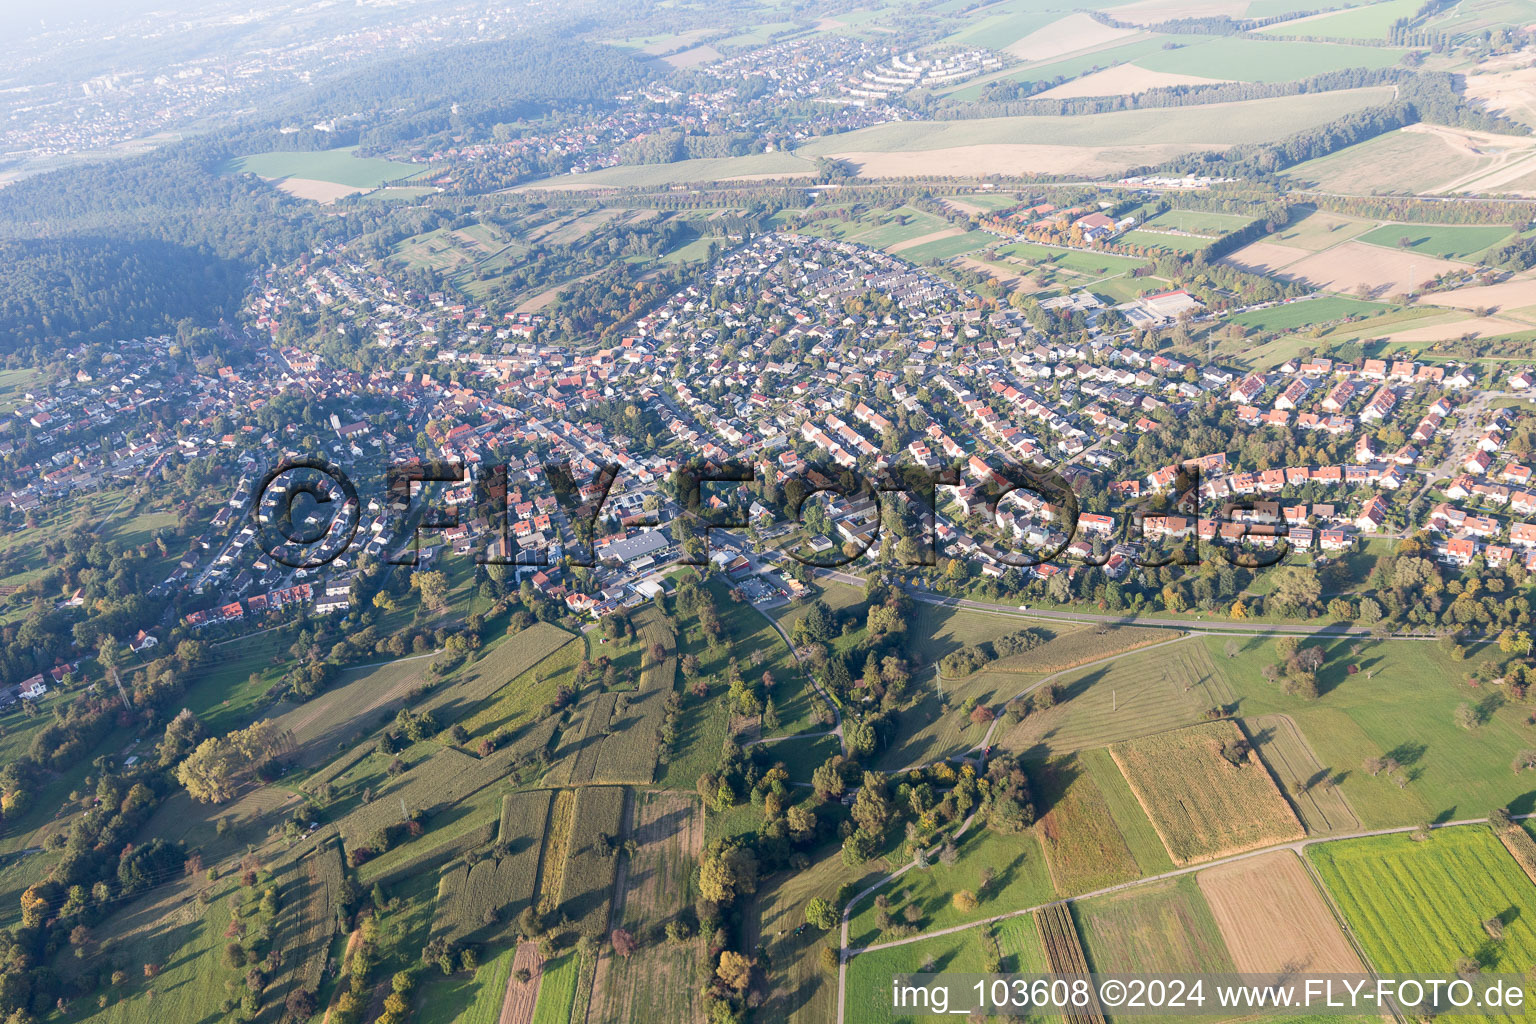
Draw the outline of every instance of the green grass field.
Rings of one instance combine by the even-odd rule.
[[[1126,244],[1150,248],[1156,248],[1183,253],[1197,252],[1211,245],[1214,239],[1146,230],[1131,230],[1119,236],[1118,240]]]
[[[960,235],[935,240],[899,250],[898,256],[915,263],[922,263],[931,260],[945,260],[995,243],[999,240],[997,236],[989,232],[978,230],[972,230]]]
[[[1388,305],[1337,296],[1327,297],[1286,304],[1240,314],[1231,318],[1233,322],[1267,331],[1293,330],[1301,327],[1338,320],[1348,317],[1368,316],[1390,309]]]
[[[1273,41],[1255,37],[1220,36],[1208,38],[1169,50],[1160,50],[1137,59],[1135,64],[1148,70],[1238,81],[1263,82],[1292,81],[1346,68],[1379,68],[1396,64],[1405,51],[1393,48],[1292,41]]]
[[[570,1022],[578,972],[578,956],[572,951],[545,965],[542,974],[532,1024],[566,1024]]]
[[[1452,975],[1461,957],[1473,957],[1484,971],[1523,972],[1536,957],[1536,889],[1488,828],[1481,825],[1435,831],[1422,843],[1400,834],[1322,844],[1309,848],[1308,855],[1375,969],[1387,974]],[[1503,924],[1503,939],[1494,942],[1481,923],[1496,916]]]
[[[312,152],[271,152],[248,155],[231,160],[224,170],[230,173],[253,173],[265,178],[293,178],[322,181],[357,188],[374,188],[386,182],[421,175],[430,169],[425,165],[357,156],[357,146]]]
[[[1149,221],[1144,226],[1166,230],[1172,229],[1207,235],[1220,236],[1233,232],[1251,222],[1253,218],[1237,215],[1174,209],[1166,211]]]
[[[835,1018],[837,982],[819,963],[820,948],[837,943],[837,936],[809,928],[797,935],[796,931],[805,921],[804,911],[811,898],[835,899],[839,887],[846,879],[857,891],[873,883],[880,872],[875,863],[852,871],[842,864],[838,845],[829,843],[816,853],[810,866],[804,870],[779,872],[760,880],[757,892],[744,908],[744,929],[750,948],[764,947],[775,968],[765,974],[769,994],[764,1010],[771,1020],[802,1024],[822,1024]]]
[[[1414,17],[1420,7],[1415,0],[1382,0],[1296,24],[1281,24],[1260,29],[1260,33],[1276,35],[1302,35],[1335,39],[1386,40],[1393,23],[1400,19]]]
[[[481,963],[475,972],[467,977],[462,973],[445,976],[437,971],[423,972],[414,997],[415,1008],[411,1018],[419,1024],[497,1024],[516,952],[515,947],[508,947]]]
[[[1389,248],[1404,248],[1427,255],[1456,259],[1470,258],[1509,236],[1512,232],[1505,226],[1459,226],[1400,224],[1383,225],[1359,237],[1361,241]]]
[[[1057,895],[1051,883],[1043,853],[1032,835],[1004,835],[982,828],[974,828],[958,841],[959,860],[951,867],[934,860],[927,869],[913,869],[879,891],[890,897],[891,911],[900,920],[900,913],[909,905],[916,905],[922,913],[921,930],[937,929],[1051,901]],[[859,903],[850,922],[850,943],[856,947],[881,941],[872,895]],[[952,897],[959,890],[971,890],[981,901],[974,911],[965,912],[954,906]],[[996,874],[991,885],[983,888],[980,874],[988,867]]]
[[[844,1012],[847,1024],[894,1024],[936,1019],[931,1014],[901,1011],[892,1005],[891,980],[895,975],[917,973],[980,974],[983,966],[983,954],[977,929],[969,930],[861,954],[849,963],[847,989],[850,995]]]
[[[1186,875],[1071,904],[1072,910],[1091,970],[1101,973],[1156,974],[1186,974],[1232,972],[1235,968],[1210,909],[1193,875]]]

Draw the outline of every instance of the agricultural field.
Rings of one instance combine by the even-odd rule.
[[[1071,909],[1084,945],[1091,970],[1100,973],[1153,974],[1188,974],[1232,972],[1234,968],[1230,951],[1194,876],[1184,875],[1073,903]]]
[[[576,991],[579,971],[579,960],[576,952],[568,952],[544,965],[531,1024],[569,1024],[572,1018],[572,1008]]]
[[[1382,0],[1341,11],[1293,20],[1258,30],[1262,33],[1280,35],[1297,35],[1346,40],[1386,40],[1394,22],[1400,19],[1411,19],[1417,15],[1420,8],[1415,5],[1415,0]]]
[[[907,906],[916,906],[921,914],[920,930],[928,931],[1048,902],[1056,897],[1042,850],[1032,836],[1010,836],[975,827],[957,841],[959,857],[954,866],[946,866],[934,858],[928,869],[910,871],[858,904],[850,922],[850,942],[855,948],[883,940],[876,922],[875,895],[884,894],[890,900],[890,911],[898,921]],[[974,893],[979,901],[975,910],[963,911],[953,904],[954,893],[965,889]],[[983,872],[989,870],[994,874],[991,883],[983,886]]]
[[[1149,70],[1239,81],[1262,82],[1292,81],[1346,68],[1377,68],[1391,66],[1400,60],[1404,51],[1396,48],[1358,46],[1292,41],[1270,41],[1261,37],[1215,36],[1175,48],[1160,50],[1137,59],[1137,65]]]
[[[1157,108],[1075,116],[1021,116],[948,121],[894,122],[815,140],[796,151],[796,158],[835,157],[855,165],[864,176],[882,177],[924,174],[1007,174],[1025,161],[1039,173],[1116,173],[1131,165],[1156,162],[1181,153],[1209,148],[1206,140],[1219,137],[1229,143],[1268,141],[1331,120],[1386,99],[1390,89],[1370,88],[1206,105],[1195,108]],[[1372,60],[1395,61],[1388,50],[1366,49]]]
[[[559,911],[569,918],[577,933],[597,935],[606,934],[617,854],[615,842],[621,834],[626,791],[621,787],[589,786],[576,791],[569,844],[559,890]]]
[[[1246,740],[1238,725],[1229,721],[1203,724],[1175,732],[1149,736],[1111,746],[1110,751],[1177,865],[1185,865],[1303,837],[1302,826],[1263,764],[1250,749],[1235,764],[1224,754],[1228,746]]]
[[[1392,307],[1381,303],[1367,302],[1339,296],[1327,296],[1321,298],[1286,303],[1265,309],[1249,311],[1232,317],[1230,321],[1264,331],[1284,331],[1356,317],[1367,317],[1385,312]]]
[[[574,709],[569,724],[562,730],[546,780],[555,785],[578,785],[590,783],[650,783],[654,773],[659,730],[665,715],[666,698],[673,690],[677,659],[675,638],[656,608],[641,609],[634,617],[638,638],[638,688],[630,691],[607,691],[587,696]],[[655,660],[651,649],[659,644],[664,656]]]
[[[1472,957],[1485,972],[1521,972],[1536,954],[1536,889],[1486,825],[1435,830],[1426,841],[1416,842],[1406,833],[1326,843],[1310,847],[1307,854],[1375,970],[1387,974],[1451,975],[1463,957]],[[1502,940],[1492,942],[1482,923],[1496,917],[1502,922]]]
[[[1292,971],[1347,974],[1365,970],[1300,859],[1291,851],[1283,850],[1253,858],[1235,861],[1199,872],[1196,877],[1238,973],[1279,974]]]
[[[469,750],[499,730],[515,735],[539,716],[561,686],[573,685],[576,664],[586,655],[586,643],[556,627],[540,623],[514,636],[483,656],[476,664],[481,674],[494,673],[495,678],[505,678],[505,682],[484,696],[478,706],[466,707],[467,715],[459,721],[469,734],[464,747]],[[523,641],[518,640],[525,634],[535,634]]]
[[[1378,228],[1360,236],[1360,241],[1380,246],[1391,247],[1451,259],[1471,259],[1486,249],[1508,237],[1511,233],[1507,227],[1497,226],[1390,224]]]
[[[509,843],[504,829],[500,841],[508,844],[509,854],[499,857],[487,856],[470,865],[459,863],[444,872],[440,880],[434,916],[433,932],[459,942],[471,936],[479,939],[494,935],[533,902],[544,833],[543,825],[552,801],[552,793],[546,790],[506,796],[502,821],[505,826],[508,813],[518,814],[525,831]],[[534,834],[526,834],[531,825]]]
[[[1130,653],[1105,664],[1087,667],[1056,679],[1057,699],[1053,707],[1033,712],[1017,724],[994,734],[996,744],[1031,759],[1106,745],[1128,739],[1162,732],[1197,723],[1209,708],[1230,705],[1234,695],[1224,673],[1219,671],[1198,641],[1177,640]]]
[[[1461,142],[1448,132],[1421,130],[1419,124],[1408,128],[1386,133],[1318,158],[1294,165],[1282,173],[1298,182],[1346,194],[1435,193],[1444,191],[1446,185],[1492,166],[1492,158]]]
[[[1251,738],[1255,750],[1278,782],[1309,833],[1314,835],[1355,830],[1360,827],[1360,822],[1340,787],[1333,780],[1332,773],[1320,764],[1293,719],[1286,715],[1267,715],[1245,720],[1245,730]]]

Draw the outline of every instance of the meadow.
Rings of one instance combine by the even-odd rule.
[[[875,894],[884,893],[890,900],[890,911],[898,920],[907,906],[916,906],[922,915],[919,927],[925,932],[1047,902],[1056,897],[1042,851],[1032,835],[1010,836],[975,827],[957,841],[959,858],[953,866],[946,866],[933,857],[928,868],[911,870],[859,903],[850,923],[850,944],[856,947],[872,944],[890,936],[882,936],[876,924]],[[953,895],[963,889],[977,894],[979,905],[968,912],[954,906]],[[989,869],[995,874],[992,883],[983,887],[982,872]]]
[[[1112,746],[1110,751],[1176,864],[1183,865],[1224,856],[1303,837],[1304,829],[1262,762],[1249,750],[1238,764],[1226,757],[1226,748],[1245,739],[1235,722],[1212,722],[1173,732],[1144,737]]]
[[[357,147],[347,147],[332,150],[272,152],[253,154],[236,158],[225,167],[226,173],[253,173],[265,178],[294,178],[326,182],[358,189],[375,188],[387,182],[422,175],[431,169],[426,165],[357,156]]]
[[[930,1014],[900,1012],[891,1004],[891,978],[896,975],[918,973],[943,973],[980,974],[984,963],[980,938],[976,928],[960,932],[859,954],[848,965],[847,989],[851,993],[865,994],[862,998],[850,998],[845,1008],[845,1019],[848,1024],[894,1024],[934,1019]]]
[[[1390,224],[1375,229],[1359,237],[1361,241],[1384,247],[1399,248],[1443,258],[1465,259],[1473,257],[1509,236],[1512,232],[1505,226]]]
[[[805,922],[805,907],[813,897],[834,901],[840,885],[846,880],[856,892],[873,883],[880,872],[872,863],[855,876],[842,864],[838,847],[831,843],[813,854],[813,862],[803,870],[778,872],[759,880],[758,890],[744,908],[744,931],[750,948],[763,947],[775,968],[766,974],[767,998],[763,1011],[773,1020],[801,1024],[822,1024],[836,1017],[837,982],[819,963],[820,949],[837,944],[837,933],[823,933],[814,928],[799,929]]]
[[[1265,331],[1283,331],[1341,320],[1347,317],[1364,317],[1387,311],[1391,307],[1382,303],[1369,302],[1338,296],[1326,296],[1321,298],[1292,302],[1231,316],[1232,322]]]
[[[1320,844],[1310,847],[1307,854],[1373,966],[1385,974],[1451,975],[1463,957],[1472,957],[1484,971],[1523,972],[1536,957],[1536,889],[1486,825],[1435,830],[1426,841],[1417,842],[1405,833]],[[1502,940],[1492,940],[1482,923],[1496,916],[1502,923]]]
[[[1228,80],[1256,82],[1292,81],[1346,68],[1379,68],[1396,64],[1405,52],[1401,49],[1292,41],[1275,41],[1253,36],[1218,36],[1170,49],[1161,49],[1137,59],[1135,64],[1148,70]]]
[[[1244,639],[1230,660],[1220,637],[1202,639],[1235,693],[1245,720],[1279,712],[1292,717],[1320,764],[1330,773],[1364,827],[1383,827],[1485,814],[1488,808],[1507,805],[1516,813],[1536,812],[1536,788],[1527,776],[1511,773],[1510,762],[1517,752],[1531,745],[1525,713],[1488,688],[1469,687],[1462,680],[1481,661],[1499,655],[1491,646],[1474,647],[1470,658],[1459,661],[1432,642],[1328,637],[1303,642],[1321,647],[1326,659],[1318,674],[1319,698],[1290,697],[1262,677],[1263,667],[1278,661],[1272,642],[1256,638]],[[1374,757],[1391,757],[1401,765],[1400,773],[1367,774],[1362,763]],[[1465,702],[1475,708],[1477,721],[1471,730],[1456,724],[1456,708]]]
[[[1229,951],[1194,876],[1187,875],[1140,885],[1132,889],[1072,903],[1072,911],[1093,972],[1159,975],[1230,972],[1234,970]]]

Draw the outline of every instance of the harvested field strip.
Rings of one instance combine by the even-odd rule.
[[[626,837],[636,841],[635,854],[626,858],[623,887],[614,916],[636,935],[652,926],[663,926],[694,903],[693,873],[703,850],[703,810],[700,800],[692,795],[663,791],[635,792],[628,806]]]
[[[616,861],[617,839],[621,832],[625,790],[621,787],[587,787],[576,791],[571,837],[560,889],[560,909],[574,924],[579,933],[599,936],[606,931]]]
[[[1250,749],[1234,764],[1225,754],[1246,739],[1234,721],[1208,723],[1170,733],[1155,735],[1112,746],[1110,751],[1176,864],[1185,865],[1304,837],[1302,826],[1263,764]]]
[[[1171,639],[1167,630],[1138,627],[1115,627],[1101,630],[1092,628],[1059,634],[1035,650],[999,659],[985,667],[990,671],[1038,674],[1068,670],[1115,654]]]
[[[683,945],[667,943],[649,945],[627,959],[608,952],[598,962],[592,986],[587,1024],[631,1024],[635,1022],[693,1022],[703,1019],[700,1004],[701,989],[696,980],[701,951],[699,941]]]
[[[321,983],[329,958],[330,938],[337,926],[337,909],[345,875],[339,840],[330,839],[303,860],[303,873],[306,878],[308,891],[303,902],[298,930],[302,937],[296,948],[307,951],[307,955],[294,974],[294,980],[307,991],[315,991]]]
[[[541,851],[536,884],[540,908],[547,913],[555,908],[563,881],[565,863],[570,843],[575,802],[575,792],[570,790],[561,790],[556,793],[549,814],[549,824]]]
[[[1532,881],[1536,883],[1536,841],[1525,827],[1519,824],[1514,824],[1508,828],[1495,830],[1500,840],[1521,868]]]
[[[1231,862],[1199,872],[1197,879],[1238,972],[1264,974],[1300,971],[1316,973],[1363,973],[1364,967],[1299,858],[1293,852],[1283,850],[1257,857]]]
[[[1089,972],[1087,961],[1071,915],[1066,903],[1057,903],[1036,911],[1034,916],[1041,944],[1044,949],[1050,973],[1065,976],[1077,975],[1086,976]],[[1066,1009],[1063,1014],[1065,1024],[1105,1024],[1104,1015],[1095,995],[1087,1007]]]
[[[498,1020],[498,1024],[531,1024],[534,1014],[542,979],[543,957],[539,954],[537,943],[524,942],[517,947]],[[515,975],[518,970],[529,971],[529,980],[521,983]]]
[[[1309,833],[1315,834],[1359,830],[1360,822],[1340,788],[1331,783],[1331,773],[1319,763],[1290,715],[1275,714],[1260,716],[1248,721],[1248,731],[1256,751],[1282,786]]]

